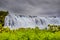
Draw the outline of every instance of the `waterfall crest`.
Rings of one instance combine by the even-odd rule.
[[[24,28],[30,28],[28,27],[33,28],[35,28],[37,26],[42,29],[48,26],[48,24],[55,24],[60,25],[60,18],[59,17],[53,18],[55,17],[41,17],[37,16],[35,17],[31,16],[27,16],[19,15],[18,16],[14,14],[8,14],[5,18],[5,24],[3,25],[7,26],[11,29]]]

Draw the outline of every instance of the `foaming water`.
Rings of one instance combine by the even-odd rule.
[[[5,24],[4,25],[9,27],[11,29],[24,28],[30,28],[28,27],[33,28],[37,27],[36,26],[42,29],[48,26],[48,24],[53,24],[60,25],[60,18],[58,17],[53,18],[55,17],[41,17],[37,16],[35,17],[31,16],[27,16],[19,15],[18,16],[14,14],[8,14],[5,18]]]

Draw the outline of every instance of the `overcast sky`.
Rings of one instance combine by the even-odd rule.
[[[60,16],[60,6],[59,8],[60,4],[60,1],[58,0],[0,0],[0,10],[7,10],[11,13],[20,14],[27,15],[31,15],[44,16]]]

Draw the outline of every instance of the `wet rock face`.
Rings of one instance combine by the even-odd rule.
[[[48,26],[48,24],[55,24],[60,25],[60,18],[58,17],[41,17],[37,16],[35,17],[31,16],[30,18],[30,16],[26,16],[18,15],[18,16],[14,14],[10,14],[6,16],[5,19],[5,24],[3,25],[8,26],[10,27],[8,28],[14,28],[12,29],[18,28],[22,28],[20,27],[26,28],[30,27],[31,28],[35,28],[37,26],[42,29]]]
[[[0,11],[0,23],[3,27],[4,25],[5,16],[9,13],[5,11],[4,11]]]

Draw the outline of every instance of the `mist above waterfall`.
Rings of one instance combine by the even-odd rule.
[[[7,10],[12,14],[13,13],[19,15],[19,14],[24,15],[31,15],[44,16],[60,16],[60,9],[59,4],[60,6],[60,1],[58,0],[0,0],[0,10]]]

